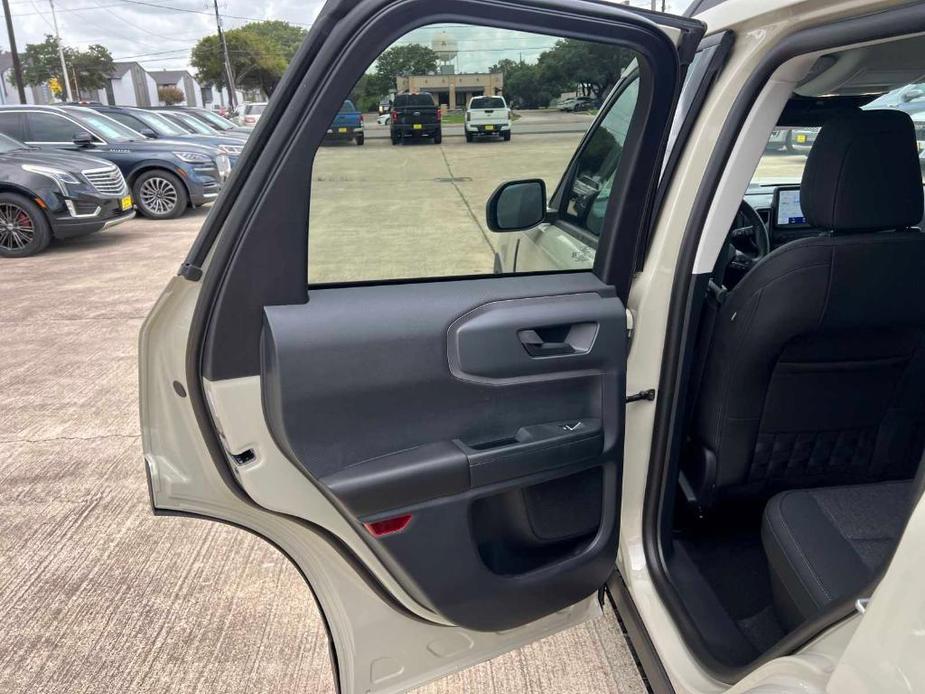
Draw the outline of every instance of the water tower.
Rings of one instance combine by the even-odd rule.
[[[458,52],[458,41],[446,31],[442,31],[433,36],[431,43],[431,48],[437,55],[439,74],[455,74],[455,62]]]

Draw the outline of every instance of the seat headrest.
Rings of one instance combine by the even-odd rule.
[[[813,226],[839,232],[855,232],[905,228],[919,224],[923,216],[923,186],[913,122],[907,113],[894,110],[851,110],[833,117],[823,125],[808,156],[801,183],[801,206],[807,222]]]

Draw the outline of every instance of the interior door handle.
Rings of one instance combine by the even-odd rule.
[[[533,357],[554,356],[573,354],[577,351],[573,345],[568,342],[560,341],[547,341],[542,338],[536,330],[522,330],[518,335],[521,342],[528,354]]]

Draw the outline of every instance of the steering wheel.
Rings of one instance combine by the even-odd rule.
[[[734,226],[729,234],[729,244],[734,251],[727,267],[734,268],[740,272],[746,272],[761,258],[770,253],[770,241],[767,227],[757,211],[746,201],[742,200],[734,222],[739,226]]]

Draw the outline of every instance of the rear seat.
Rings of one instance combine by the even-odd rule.
[[[787,628],[793,628],[831,603],[858,593],[875,577],[889,559],[911,510],[914,481],[901,481],[872,484],[788,491],[777,495],[768,502],[762,524],[762,540],[769,564],[774,598],[779,616]]]

